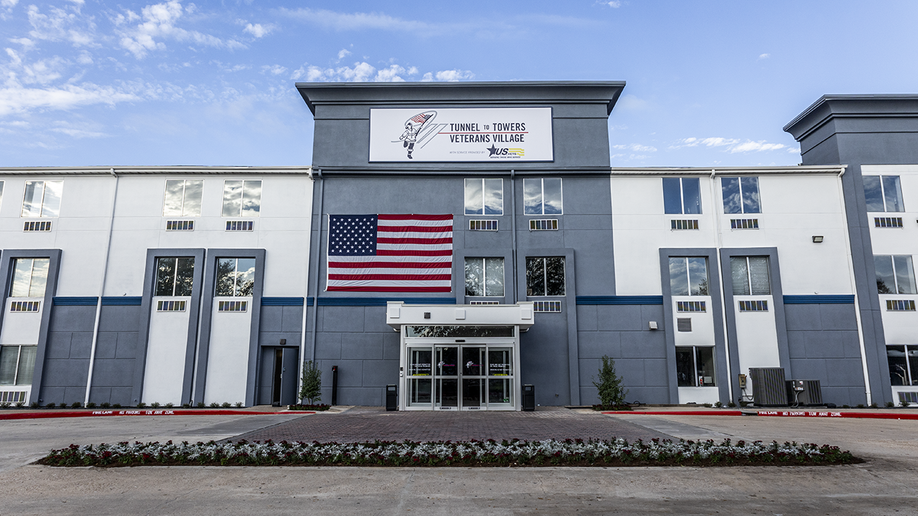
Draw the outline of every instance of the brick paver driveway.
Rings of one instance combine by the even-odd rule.
[[[311,415],[239,435],[228,440],[264,441],[270,439],[276,441],[361,442],[378,440],[385,441],[449,441],[496,439],[542,440],[547,439],[609,439],[620,437],[632,441],[655,438],[672,439],[671,436],[630,423],[589,411],[552,407],[541,408],[534,412],[453,412],[433,412],[421,411],[387,412],[383,407],[356,407],[339,414],[321,414]]]

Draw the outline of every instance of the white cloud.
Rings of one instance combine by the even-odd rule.
[[[605,5],[612,8],[617,8],[621,7],[623,1],[619,0],[607,0],[600,3],[603,5]]]
[[[416,67],[406,68],[397,64],[393,64],[383,69],[379,69],[365,62],[357,62],[353,67],[321,68],[313,65],[301,67],[293,72],[291,76],[293,80],[304,79],[311,82],[405,82],[406,78],[419,73]]]
[[[729,149],[729,153],[754,152],[787,149],[787,146],[783,144],[777,144],[767,143],[763,141],[756,142],[748,141],[743,143],[735,145]]]
[[[788,145],[761,141],[756,142],[750,140],[742,141],[737,139],[718,137],[699,138],[691,137],[680,140],[675,144],[669,147],[671,149],[677,149],[689,147],[726,147],[724,150],[729,153],[739,153],[768,151],[788,149]]]
[[[55,127],[50,129],[51,131],[63,134],[77,139],[90,138],[97,138],[109,136],[108,134],[101,132],[87,130],[83,128],[65,127]]]
[[[767,59],[771,57],[770,54],[766,53],[764,53],[759,55],[758,59],[761,60]]]
[[[471,71],[453,70],[445,70],[432,73],[428,72],[423,75],[422,80],[424,82],[438,81],[443,82],[457,82],[463,80],[469,80],[475,77]]]
[[[343,13],[320,9],[314,9],[304,8],[294,9],[280,8],[279,13],[290,18],[313,23],[337,30],[361,30],[374,29],[410,32],[414,34],[439,32],[438,28],[425,22],[401,19],[378,13]]]
[[[0,7],[4,7],[5,8],[10,9],[16,6],[18,2],[18,0],[0,0]]]
[[[82,51],[77,58],[77,62],[84,65],[89,65],[94,63],[93,59],[90,53],[86,51]]]
[[[287,72],[287,68],[280,65],[266,65],[261,67],[262,71],[274,75],[281,75]]]
[[[142,20],[142,22],[119,31],[121,38],[120,42],[121,46],[130,52],[138,59],[143,59],[150,51],[165,50],[165,44],[162,40],[170,39],[181,42],[190,41],[194,43],[210,47],[231,49],[246,48],[244,44],[231,39],[224,40],[214,36],[196,31],[185,30],[177,26],[177,22],[185,12],[191,13],[196,9],[193,3],[184,8],[178,0],[170,0],[164,3],[149,5],[143,8],[140,16],[129,10],[123,15],[119,15],[113,19],[117,26],[133,23]]]
[[[30,37],[37,40],[60,41],[67,41],[76,46],[96,46],[95,27],[92,17],[83,17],[79,11],[79,4],[71,12],[55,7],[50,7],[47,14],[41,13],[36,5],[30,5],[27,10],[27,16],[32,29],[29,33]],[[76,27],[82,23],[86,27]]]
[[[346,49],[343,49],[339,51],[337,56],[339,60],[349,55],[352,55],[350,51]]]
[[[629,150],[633,152],[656,152],[658,149],[652,146],[636,144],[618,144],[610,146],[612,149],[621,150]]]
[[[250,33],[249,34],[256,38],[261,38],[273,31],[276,27],[272,24],[265,24],[267,25],[247,23],[242,32]]]
[[[92,84],[76,85],[67,85],[59,87],[37,88],[29,88],[18,85],[7,85],[0,89],[0,117],[19,113],[23,113],[37,109],[65,110],[81,106],[100,104],[114,105],[120,102],[127,102],[141,100],[137,95],[111,87],[103,87]]]

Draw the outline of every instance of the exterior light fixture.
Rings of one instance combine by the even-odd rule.
[[[816,235],[812,236],[812,242],[815,243],[822,243],[824,239],[825,238],[821,235]]]

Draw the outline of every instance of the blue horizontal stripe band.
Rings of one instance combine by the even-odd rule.
[[[647,295],[649,296],[576,296],[576,305],[663,305],[663,296]]]
[[[98,301],[98,297],[53,297],[53,305],[58,306],[95,306]]]
[[[330,297],[326,298],[320,297],[318,300],[318,306],[386,306],[387,302],[392,301],[400,301],[409,304],[442,304],[447,305],[452,304],[456,304],[456,298],[349,298],[332,298]]]
[[[102,297],[102,306],[140,306],[142,303],[142,297],[138,296],[111,296],[111,297]]]
[[[784,295],[783,300],[785,305],[792,304],[854,304],[854,295]]]
[[[261,306],[304,306],[304,297],[261,297]],[[312,298],[309,298],[308,305],[312,305]]]

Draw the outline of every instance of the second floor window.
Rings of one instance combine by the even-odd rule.
[[[523,180],[524,198],[524,215],[561,215],[563,211],[562,182],[561,178],[527,178]]]
[[[194,269],[194,258],[190,257],[162,257],[157,259],[156,264],[156,273],[155,296],[167,296],[171,297],[192,296]]]
[[[464,192],[464,215],[498,215],[503,215],[502,192],[503,179],[465,179]]]
[[[222,217],[257,217],[260,212],[262,185],[262,180],[226,180],[224,184]]]
[[[170,217],[196,217],[201,215],[201,208],[203,188],[203,180],[167,180],[164,195],[164,201],[163,216]]]
[[[50,262],[50,258],[16,258],[14,262],[12,283],[9,296],[14,297],[37,298],[44,297],[46,286]]]
[[[215,287],[215,296],[225,296],[238,297],[253,296],[255,277],[255,258],[220,258],[217,263],[217,267]]]
[[[702,257],[670,257],[669,262],[671,295],[676,296],[705,296],[709,295],[707,270],[706,265],[706,258]]]
[[[699,178],[663,178],[664,214],[702,214],[701,205],[700,182]]]
[[[868,212],[904,212],[904,207],[900,183],[899,176],[863,176],[866,202]]]
[[[724,213],[729,214],[761,213],[760,205],[758,183],[758,177],[724,177],[721,179],[724,209]]]
[[[768,257],[753,257],[731,257],[730,259],[733,290],[733,295],[771,295],[769,273],[769,264]]]
[[[491,296],[500,297],[504,296],[504,259],[499,257],[492,258],[465,258],[465,274],[466,296],[476,297],[481,296]]]
[[[916,284],[912,261],[912,257],[908,255],[874,255],[878,294],[916,294]]]
[[[60,209],[63,181],[26,181],[25,185],[21,215],[23,217],[58,217]]]
[[[526,259],[526,266],[527,296],[561,296],[565,295],[565,266],[563,257],[535,257]]]

